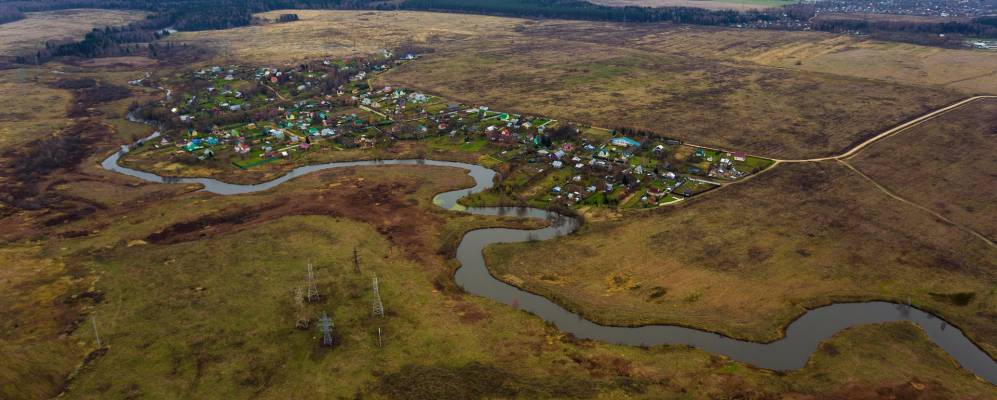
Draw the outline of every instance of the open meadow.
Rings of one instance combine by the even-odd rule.
[[[736,337],[768,341],[781,337],[782,329],[805,310],[833,302],[878,299],[912,303],[940,314],[962,328],[992,354],[997,353],[997,331],[992,321],[997,312],[997,294],[994,290],[997,251],[980,240],[917,209],[891,199],[845,167],[833,162],[778,165],[748,182],[718,190],[686,204],[633,215],[617,221],[591,223],[578,234],[551,241],[496,246],[488,250],[489,268],[502,280],[547,296],[589,317],[608,324],[632,325],[670,323],[717,331]],[[958,293],[967,293],[969,303],[951,301]]]
[[[55,132],[69,124],[66,115],[72,99],[71,93],[67,90],[42,85],[34,81],[36,71],[30,72],[24,71],[6,70],[0,72],[0,109],[0,152],[7,149]]]
[[[472,41],[484,36],[493,36],[512,31],[514,24],[523,20],[486,16],[414,12],[375,12],[320,10],[294,10],[301,20],[290,23],[277,23],[215,31],[183,32],[170,36],[167,40],[176,43],[192,43],[212,50],[215,61],[278,65],[288,65],[308,59],[356,57],[375,54],[382,49],[391,49],[408,44],[431,46],[463,41]],[[288,11],[274,11],[257,15],[262,18],[273,19]]]
[[[95,28],[103,28],[107,26],[119,26],[143,19],[147,13],[135,11],[91,9],[72,9],[66,10],[27,13],[25,19],[4,24],[0,24],[0,60],[18,55],[22,53],[30,53],[35,50],[44,47],[45,41],[58,41],[78,39]]]
[[[785,5],[795,4],[796,2],[792,0],[685,0],[591,0],[590,2],[596,4],[619,7],[633,6],[648,7],[691,7],[708,9],[713,10],[740,10],[738,11],[775,7],[779,7]]]
[[[485,227],[537,228],[548,222],[440,210],[431,200],[436,193],[470,186],[473,179],[457,169],[423,166],[356,167],[310,173],[260,193],[218,197],[193,184],[148,183],[102,169],[101,160],[154,128],[124,119],[130,105],[164,97],[165,88],[128,84],[150,72],[157,84],[218,65],[219,76],[200,85],[227,85],[228,68],[297,67],[304,60],[340,60],[400,47],[417,49],[418,59],[399,64],[370,83],[401,85],[449,100],[588,125],[639,128],[694,143],[778,158],[801,158],[834,154],[893,125],[977,92],[997,92],[989,80],[996,53],[930,49],[815,33],[553,21],[433,13],[299,10],[301,21],[171,35],[169,41],[196,46],[203,59],[191,65],[131,56],[0,71],[0,109],[0,341],[0,399],[240,398],[491,399],[497,398],[858,399],[993,399],[997,388],[960,367],[917,326],[902,322],[851,327],[822,342],[803,369],[775,372],[685,346],[623,346],[575,338],[528,312],[462,291],[454,281],[456,245],[466,232]],[[848,161],[777,163],[672,206],[627,212],[594,206],[581,212],[592,217],[577,233],[560,239],[487,248],[488,266],[498,279],[542,295],[595,321],[621,325],[673,323],[756,341],[771,341],[804,310],[829,303],[880,299],[915,305],[956,325],[990,355],[997,354],[997,254],[992,244],[886,194],[847,166],[863,171],[888,189],[993,238],[992,207],[985,187],[993,187],[994,101],[980,101],[873,144]],[[139,169],[214,177],[246,183],[274,179],[297,165],[356,159],[425,157],[476,162],[499,170],[506,155],[486,139],[438,136],[427,140],[399,140],[378,149],[328,149],[245,171],[222,157],[204,162],[153,157],[148,143],[125,162]],[[324,313],[333,320],[335,347],[322,347],[317,322]],[[568,179],[567,169],[548,173],[530,189],[543,196],[556,179]],[[315,266],[316,302],[301,301],[309,263]],[[719,151],[676,144],[676,155],[722,157]],[[373,316],[372,279],[376,272],[385,316]],[[610,132],[582,125],[586,138],[610,141]],[[525,175],[549,165],[542,159],[515,173]],[[170,142],[157,150],[170,155],[185,152]],[[260,102],[282,88],[275,80]],[[866,67],[848,66],[849,56],[862,59]]]
[[[792,396],[845,398],[914,391],[928,396],[974,398],[994,390],[958,368],[916,328],[902,323],[852,328],[825,342],[803,370],[777,374],[688,348],[673,345],[648,348],[617,346],[572,339],[529,314],[457,290],[449,278],[455,266],[445,250],[467,229],[498,224],[517,226],[519,222],[457,215],[434,209],[428,200],[434,192],[469,184],[467,177],[445,169],[384,167],[331,171],[302,177],[276,190],[230,198],[189,191],[195,187],[176,186],[152,196],[149,191],[164,185],[140,184],[99,170],[88,162],[82,172],[107,181],[67,183],[59,188],[113,206],[90,217],[49,231],[54,236],[42,243],[17,245],[5,250],[26,273],[49,262],[73,270],[72,278],[62,278],[58,268],[46,267],[52,278],[34,281],[7,275],[17,289],[3,294],[5,321],[34,321],[9,330],[17,337],[30,327],[31,339],[20,337],[17,349],[43,349],[47,351],[13,351],[15,362],[0,367],[0,377],[49,376],[3,394],[7,398],[50,397],[65,387],[65,398],[175,397],[284,398],[306,392],[328,397],[391,399],[488,398],[515,396],[569,398],[690,398]],[[336,348],[320,348],[317,329],[296,330],[296,320],[328,313],[336,324]],[[296,304],[294,291],[305,284],[306,264],[314,263],[321,302]],[[386,313],[384,319],[370,315],[370,277],[378,274]],[[96,338],[80,313],[96,318],[105,350],[93,352]],[[27,312],[63,315],[65,326],[27,318]],[[353,249],[360,256],[360,274],[353,271]],[[74,359],[89,353],[81,367],[74,367]],[[72,369],[71,382],[60,382]]]
[[[419,62],[391,71],[382,82],[420,89],[459,101],[493,105],[504,109],[542,113],[551,117],[612,128],[625,125],[705,145],[743,149],[759,155],[780,158],[801,158],[832,154],[881,130],[971,93],[993,91],[987,79],[997,64],[997,54],[888,44],[815,32],[776,32],[679,26],[667,24],[629,25],[570,21],[529,21],[524,19],[414,12],[299,11],[300,21],[227,30],[175,34],[169,41],[207,45],[225,62],[286,64],[313,57],[341,58],[400,45],[413,45],[432,51]],[[847,64],[850,57],[863,59],[863,67],[835,68],[837,64]],[[884,53],[885,57],[862,57],[868,51]],[[941,66],[937,60],[966,60]]]
[[[993,189],[997,184],[997,117],[997,99],[990,98],[978,101],[874,144],[848,161],[883,186],[905,198],[935,211],[992,239],[997,241],[997,219],[992,218],[997,212]]]

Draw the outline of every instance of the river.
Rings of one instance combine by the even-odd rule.
[[[686,345],[760,367],[773,370],[789,370],[802,368],[821,342],[844,329],[855,326],[896,321],[908,321],[916,324],[925,331],[928,337],[950,355],[963,367],[993,384],[997,384],[997,363],[964,335],[962,331],[932,314],[907,305],[879,301],[834,304],[807,311],[787,327],[784,338],[770,343],[758,343],[734,339],[715,333],[671,325],[652,325],[636,327],[605,326],[590,321],[541,296],[524,291],[496,279],[488,270],[482,252],[489,245],[499,243],[514,243],[532,240],[547,240],[572,233],[579,225],[576,219],[553,212],[534,208],[477,207],[465,208],[457,203],[460,197],[490,189],[496,172],[479,165],[435,160],[395,160],[338,162],[298,167],[281,177],[267,182],[249,185],[230,184],[209,178],[170,178],[121,166],[118,161],[129,149],[125,147],[104,160],[101,165],[108,170],[150,182],[204,185],[202,190],[220,195],[236,195],[269,190],[297,177],[318,171],[336,168],[381,166],[386,165],[439,166],[466,170],[475,181],[475,187],[437,194],[433,200],[434,204],[448,210],[457,210],[479,215],[501,215],[546,219],[552,223],[547,227],[533,230],[490,228],[470,231],[461,239],[456,255],[461,267],[455,273],[455,282],[467,292],[527,311],[577,337],[624,345]]]

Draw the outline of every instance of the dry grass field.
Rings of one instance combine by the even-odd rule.
[[[483,36],[493,37],[512,30],[522,20],[494,17],[470,15],[412,12],[371,12],[316,10],[294,10],[301,20],[293,23],[270,24],[217,31],[183,32],[170,36],[168,40],[176,42],[185,42],[205,46],[214,51],[218,61],[269,63],[283,65],[306,59],[333,58],[375,54],[381,49],[391,49],[406,43],[416,43],[422,45],[435,45],[463,41],[472,41]],[[287,11],[273,11],[259,16],[272,19]]]
[[[994,198],[994,190],[997,186],[997,127],[997,99],[986,99],[971,104],[920,125],[912,129],[874,144],[849,161],[880,184],[903,197],[933,210],[956,222],[969,227],[993,240],[997,240],[997,203]]]
[[[68,398],[287,398],[309,393],[321,398],[674,398],[695,399],[744,398],[843,399],[894,398],[995,398],[997,389],[958,367],[916,327],[902,323],[857,327],[830,337],[802,370],[775,373],[681,346],[645,348],[576,340],[531,315],[461,291],[453,283],[452,247],[464,231],[485,226],[536,226],[528,222],[469,216],[437,210],[430,200],[435,192],[469,185],[469,177],[446,169],[397,167],[343,169],[303,176],[276,189],[245,196],[223,197],[197,192],[197,186],[148,184],[101,170],[99,161],[125,141],[150,129],[121,120],[129,99],[96,104],[78,122],[64,117],[71,93],[50,88],[57,79],[87,77],[122,86],[144,73],[149,60],[121,58],[0,73],[0,93],[16,95],[0,99],[0,146],[26,146],[38,132],[67,134],[75,124],[87,129],[68,154],[84,158],[31,179],[46,202],[0,216],[0,355],[0,399]],[[968,235],[890,199],[837,163],[781,165],[742,185],[726,188],[684,205],[620,221],[589,224],[579,235],[552,242],[492,249],[500,275],[603,320],[624,323],[672,321],[756,339],[771,338],[804,307],[840,300],[905,297],[954,321],[994,354],[997,295],[994,289],[994,253]],[[298,11],[302,22],[176,35],[172,40],[206,43],[217,57],[208,63],[286,64],[306,58],[351,56],[411,42],[437,50],[390,78],[438,91],[476,90],[453,97],[513,109],[544,110],[612,122],[618,113],[667,134],[660,123],[752,131],[802,132],[803,137],[703,133],[693,136],[775,153],[824,153],[880,126],[959,96],[945,89],[763,66],[744,57],[828,35],[597,24],[437,14]],[[323,311],[333,316],[341,343],[334,350],[319,348],[315,329],[295,330],[297,315],[316,316]],[[296,306],[291,295],[303,282],[307,262],[316,263],[323,302]],[[382,320],[370,316],[370,274],[379,273],[387,317]],[[89,317],[95,316],[107,351],[96,352]],[[974,293],[967,306],[946,302],[953,293]],[[352,249],[358,248],[364,273],[352,272]],[[876,158],[855,164],[876,174]],[[383,346],[378,346],[374,328],[383,327]],[[136,97],[156,94],[131,87]],[[467,83],[476,76],[492,85]],[[179,73],[164,65],[158,73]]]
[[[0,71],[0,131],[0,151],[7,149],[55,132],[67,125],[66,112],[72,100],[72,94],[66,90],[56,89],[32,82],[26,82],[16,78],[17,74],[13,71]]]
[[[654,7],[691,7],[715,10],[737,10],[741,11],[745,10],[775,7],[797,3],[792,0],[747,0],[743,1],[733,0],[590,0],[591,3],[610,6],[620,7],[631,6]]]
[[[997,251],[977,238],[883,194],[852,171],[834,162],[780,165],[749,182],[719,190],[683,206],[667,208],[615,222],[593,223],[579,234],[549,242],[504,245],[489,249],[490,266],[498,277],[544,295],[600,321],[615,324],[677,323],[757,340],[771,340],[804,309],[839,301],[869,299],[910,300],[955,322],[993,354],[997,353],[997,327],[992,322],[997,316]],[[948,303],[943,295],[972,292],[972,301],[966,305]]]
[[[445,169],[392,167],[329,171],[299,178],[274,191],[229,198],[190,192],[190,188],[143,184],[97,170],[93,159],[82,170],[97,182],[67,182],[59,188],[110,206],[89,218],[50,230],[48,241],[12,246],[0,252],[0,258],[17,265],[0,283],[17,289],[0,293],[5,324],[0,344],[12,348],[15,362],[0,364],[0,398],[51,398],[65,386],[64,398],[284,398],[308,391],[323,397],[394,399],[530,397],[535,398],[686,398],[695,399],[829,395],[833,398],[857,398],[915,391],[937,398],[987,396],[995,390],[957,367],[917,329],[904,323],[852,328],[825,342],[805,369],[778,375],[685,347],[664,346],[647,349],[573,340],[528,314],[455,290],[449,277],[455,265],[436,252],[441,238],[500,221],[435,211],[429,200],[434,192],[469,184],[468,177]],[[315,262],[322,302],[302,306],[304,314],[330,313],[336,324],[340,345],[331,350],[318,347],[315,331],[293,329],[298,308],[291,298],[308,262]],[[107,353],[92,353],[70,382],[64,381],[83,356],[95,348],[94,336],[80,316],[96,315]],[[387,315],[383,321],[370,316],[369,273],[378,272]],[[359,249],[364,273],[355,274],[349,261],[354,247]],[[383,346],[378,348],[374,328],[383,328]],[[65,232],[95,232],[73,237]]]
[[[786,44],[750,54],[743,59],[764,64],[787,68],[830,73],[928,86],[939,86],[955,89],[967,94],[997,94],[997,52],[943,49],[900,43],[889,43],[873,41],[860,41],[846,37],[830,37],[823,40]]]
[[[143,19],[147,13],[134,11],[86,9],[73,9],[67,10],[28,13],[25,19],[0,25],[0,59],[13,56],[25,52],[30,52],[43,46],[45,41],[56,40],[78,39],[94,28],[102,28],[106,26],[117,26]]]
[[[737,149],[774,158],[804,158],[836,154],[874,133],[961,97],[950,90],[765,66],[699,50],[689,51],[669,49],[664,43],[689,39],[692,45],[703,40],[686,35],[629,45],[642,39],[604,33],[600,26],[582,26],[575,24],[529,26],[515,38],[455,43],[440,48],[420,62],[406,64],[387,73],[384,82],[421,88],[444,97],[527,113],[540,113],[564,120],[578,121],[611,128],[626,126],[640,128],[701,145]],[[725,46],[739,46],[734,41]]]
[[[883,129],[971,93],[990,91],[997,54],[890,44],[814,32],[776,32],[654,24],[629,25],[568,21],[533,21],[511,18],[414,12],[298,11],[302,21],[225,30],[177,34],[169,40],[205,45],[218,55],[213,62],[290,64],[305,58],[345,57],[410,43],[435,50],[422,60],[391,71],[381,82],[415,87],[461,101],[512,110],[548,114],[554,118],[610,127],[624,125],[647,129],[695,143],[746,150],[761,155],[780,158],[802,158],[833,154]]]

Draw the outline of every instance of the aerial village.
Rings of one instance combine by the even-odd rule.
[[[235,173],[273,163],[301,163],[305,157],[340,152],[387,148],[404,141],[479,155],[482,164],[499,172],[495,189],[464,199],[470,202],[498,204],[510,202],[539,206],[646,208],[673,203],[706,192],[767,168],[773,161],[737,152],[688,145],[659,134],[625,128],[610,130],[563,122],[537,115],[525,115],[493,110],[486,106],[454,103],[430,94],[388,86],[374,87],[374,77],[397,65],[419,59],[417,53],[382,50],[377,57],[317,61],[284,68],[231,66],[205,68],[156,83],[168,93],[164,99],[132,110],[138,117],[159,123],[163,135],[132,152],[128,157],[220,168]]]

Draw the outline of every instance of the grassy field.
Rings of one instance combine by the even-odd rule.
[[[423,60],[396,68],[385,75],[384,82],[416,87],[464,102],[488,104],[518,112],[538,112],[561,120],[578,121],[611,128],[629,126],[707,146],[743,150],[768,157],[799,158],[837,153],[865,136],[960,97],[952,91],[911,86],[825,74],[788,70],[664,51],[650,51],[588,40],[598,40],[575,28],[561,32],[559,27],[541,27],[516,40],[479,41],[437,51]],[[585,41],[571,39],[577,36],[586,37]]]
[[[884,43],[814,32],[776,32],[653,24],[628,25],[571,21],[533,21],[511,18],[407,12],[299,11],[302,21],[227,30],[177,34],[169,40],[206,45],[218,54],[218,62],[269,63],[288,64],[300,59],[320,57],[339,58],[410,43],[433,51],[425,59],[391,71],[383,81],[422,89],[456,100],[516,111],[541,113],[556,118],[612,128],[623,124],[706,145],[738,149],[776,158],[799,158],[832,154],[873,133],[970,93],[997,90],[990,85],[997,54]]]
[[[0,354],[0,399],[51,398],[66,389],[65,398],[288,398],[310,393],[319,398],[683,398],[994,398],[997,390],[957,367],[915,327],[901,323],[852,328],[826,341],[804,369],[777,374],[682,346],[630,347],[575,340],[530,315],[459,291],[453,284],[453,246],[466,230],[485,226],[537,224],[475,217],[436,210],[429,202],[434,192],[470,185],[467,175],[440,168],[383,167],[327,171],[297,179],[274,190],[247,196],[222,197],[196,192],[198,187],[147,184],[101,170],[97,163],[120,144],[149,130],[121,120],[128,100],[96,104],[87,115],[101,127],[96,143],[83,142],[84,161],[35,181],[49,204],[4,215],[0,242]],[[715,191],[687,204],[617,221],[591,223],[575,238],[492,251],[500,271],[565,304],[611,322],[674,321],[752,338],[773,338],[787,321],[809,305],[868,297],[907,300],[949,318],[994,354],[994,253],[967,235],[891,200],[836,163],[776,167],[747,183]],[[221,57],[206,62],[291,62],[301,57],[339,57],[415,41],[438,50],[426,60],[432,66],[453,55],[457,76],[484,76],[476,56],[498,68],[509,65],[509,48],[526,51],[502,78],[517,86],[528,76],[541,91],[563,85],[596,104],[603,86],[673,85],[678,94],[701,93],[687,104],[714,99],[710,88],[733,84],[735,94],[764,97],[784,80],[807,83],[802,89],[870,91],[862,106],[891,108],[881,122],[851,107],[844,116],[817,114],[826,129],[855,124],[865,131],[952,95],[941,88],[916,96],[907,85],[811,73],[782,72],[743,61],[752,51],[826,35],[806,33],[773,33],[557,22],[419,13],[300,12],[303,22],[178,35],[174,40],[204,41]],[[72,94],[50,89],[65,74],[119,85],[141,76],[147,60],[108,60],[71,67],[54,63],[20,77],[13,71],[0,73],[0,83],[45,111],[9,101],[1,124],[10,124],[2,139],[21,146],[37,133],[80,122],[61,119]],[[481,143],[400,144],[384,153],[473,160]],[[317,329],[295,330],[295,320],[324,312],[333,318],[341,345],[329,351],[318,347]],[[307,262],[315,263],[323,302],[297,307],[292,293],[303,284]],[[371,318],[369,279],[377,271],[388,316],[382,320]],[[547,101],[531,91],[505,100],[524,108]],[[626,98],[589,114],[628,112]],[[97,352],[89,317],[94,316],[107,350]],[[277,166],[256,176],[234,176],[237,181],[263,178],[284,172]],[[354,246],[360,254],[363,272],[355,275],[350,264]],[[77,209],[66,205],[83,205],[92,214],[62,219]],[[776,135],[788,149],[806,140]],[[473,104],[489,101],[490,89],[473,94]],[[707,64],[698,73],[682,55]],[[573,37],[543,40],[544,30]],[[786,104],[775,101],[771,113],[785,112]],[[578,50],[577,61],[559,54]],[[382,346],[377,345],[376,327],[382,328]],[[955,302],[973,293],[966,306]],[[556,71],[547,79],[535,71]],[[521,47],[535,39],[537,49]],[[753,104],[742,98],[729,104]],[[647,299],[659,287],[664,294]]]
[[[458,41],[467,41],[485,35],[492,36],[512,31],[514,25],[524,20],[484,16],[413,12],[374,12],[311,10],[295,10],[301,19],[295,23],[271,24],[216,31],[184,32],[169,36],[169,41],[186,42],[206,46],[214,51],[218,60],[261,63],[290,64],[304,59],[349,57],[374,54],[381,49],[391,49],[404,44],[433,45]],[[273,11],[259,15],[271,19],[287,11]]]
[[[993,198],[993,191],[980,189],[997,187],[997,160],[993,156],[997,151],[997,99],[987,99],[976,102],[870,146],[850,161],[854,165],[882,185],[907,199],[936,211],[956,222],[969,227],[993,240],[997,239],[997,220],[991,217],[997,214],[997,206]]]
[[[832,37],[822,40],[778,46],[746,56],[747,60],[780,67],[861,77],[873,79],[952,88],[968,94],[997,94],[997,55],[992,52],[935,48],[899,43],[888,43],[872,41],[860,41],[845,37]]]
[[[56,41],[68,39],[78,39],[94,28],[102,28],[106,26],[118,26],[143,19],[147,13],[136,11],[86,9],[71,9],[67,10],[28,13],[25,19],[0,25],[0,58],[14,56],[20,53],[33,51],[44,46],[45,41]]]
[[[497,276],[551,298],[598,321],[615,324],[677,323],[755,340],[772,340],[780,336],[782,328],[806,309],[837,301],[869,299],[909,300],[956,323],[994,355],[997,351],[997,331],[991,321],[997,311],[995,264],[997,253],[982,241],[919,210],[891,199],[842,165],[829,163],[780,165],[750,181],[715,191],[688,203],[618,221],[592,223],[579,234],[549,242],[502,245],[487,249],[489,265]],[[971,293],[972,301],[964,305],[948,301],[954,293]]]
[[[774,7],[779,7],[784,5],[795,4],[795,0],[744,0],[740,1],[736,0],[591,0],[592,3],[603,5],[623,7],[628,6],[657,7],[689,7],[702,8],[714,10],[745,10]]]
[[[72,368],[80,355],[95,349],[94,337],[85,320],[68,335],[45,338],[46,352],[15,352],[18,362],[0,366],[0,388],[5,399],[51,397],[61,385],[59,378],[76,369],[64,398],[283,398],[309,392],[324,398],[465,399],[519,397],[540,398],[713,398],[829,395],[842,399],[914,390],[927,396],[972,398],[992,394],[994,389],[955,367],[920,331],[904,323],[851,328],[826,342],[805,369],[779,375],[684,347],[624,347],[574,340],[532,316],[453,289],[449,275],[456,265],[438,252],[464,231],[500,221],[434,211],[428,201],[433,192],[470,183],[467,177],[441,168],[384,167],[322,172],[297,179],[277,190],[235,198],[180,192],[141,204],[132,199],[155,185],[125,186],[116,184],[89,191],[94,199],[119,198],[125,205],[55,231],[99,230],[99,234],[59,239],[59,234],[35,247],[11,248],[13,263],[28,270],[44,263],[63,263],[85,271],[86,284],[100,301],[81,300],[88,315],[96,316],[106,352],[92,353],[79,369]],[[339,345],[331,350],[318,347],[317,329],[295,330],[298,315],[315,316],[328,312],[336,325]],[[303,284],[306,263],[315,263],[322,302],[297,307],[292,293]],[[387,317],[380,319],[370,316],[370,274],[378,273]],[[5,311],[47,309],[38,305],[24,306],[23,292],[4,293]],[[22,290],[51,291],[59,300],[79,292],[47,286],[33,280],[16,285]],[[363,273],[352,272],[352,248],[358,248]],[[38,376],[50,369],[51,380],[31,379],[28,386],[18,376]],[[43,302],[57,311],[68,306],[65,301]],[[382,328],[382,346],[377,345],[376,328]],[[60,326],[38,327],[37,331],[56,331]],[[23,314],[4,321],[32,320]],[[5,282],[25,282],[8,274]],[[66,191],[86,183],[67,183]],[[249,219],[234,218],[249,209]],[[110,176],[112,183],[127,179]],[[57,277],[59,269],[47,267]]]
[[[72,98],[70,91],[47,87],[28,81],[21,81],[16,78],[17,72],[8,70],[0,73],[0,93],[4,94],[0,99],[0,150],[11,148],[57,131],[61,129],[67,125],[66,112]]]

